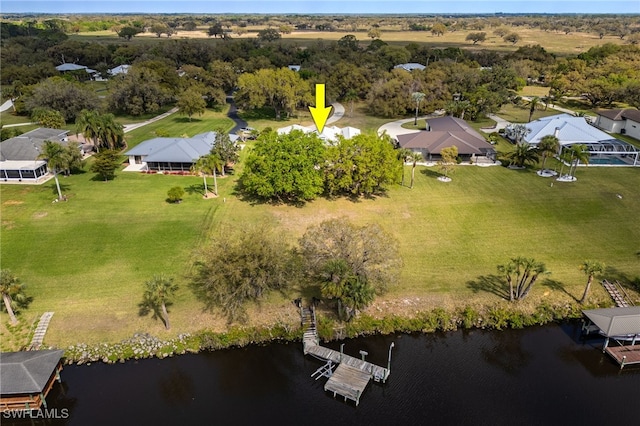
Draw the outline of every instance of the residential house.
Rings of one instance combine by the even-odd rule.
[[[562,149],[577,144],[582,144],[586,146],[591,155],[589,163],[593,165],[640,165],[640,151],[632,145],[608,134],[589,124],[584,117],[578,117],[567,114],[560,114],[541,118],[530,123],[526,124],[527,132],[522,140],[536,146],[544,136],[553,135],[558,138]],[[515,137],[511,127],[506,129],[505,135],[513,140]]]
[[[4,181],[28,181],[39,182],[47,175],[48,169],[45,160],[39,158],[45,140],[67,144],[69,131],[60,129],[39,128],[30,131],[18,136],[8,139],[0,143],[0,178]]]
[[[423,70],[427,67],[423,65],[418,63],[406,63],[402,64],[399,64],[395,66],[394,65],[394,69],[403,69],[407,71],[419,70]]]
[[[615,133],[625,134],[634,138],[640,140],[640,110],[634,109],[612,109],[610,110],[600,110],[596,112],[597,116],[595,123],[597,127],[608,132]]]
[[[360,129],[349,127],[340,128],[336,126],[324,126],[322,133],[318,134],[316,126],[305,127],[300,125],[295,124],[293,125],[277,129],[277,134],[287,134],[294,130],[298,130],[304,133],[315,133],[319,135],[320,139],[324,141],[327,144],[334,144],[338,141],[339,137],[343,137],[345,139],[349,139],[361,133]]]
[[[462,119],[450,116],[427,119],[426,130],[396,136],[398,145],[417,153],[421,153],[425,160],[430,161],[440,158],[442,149],[457,146],[459,158],[469,160],[475,158],[477,162],[483,157],[492,161],[496,160],[496,152],[492,145],[482,136],[472,128]]]
[[[189,172],[194,163],[201,157],[210,153],[215,144],[216,132],[210,131],[187,138],[176,138],[158,137],[143,142],[125,153],[129,158],[129,165],[123,171],[149,171],[175,173]],[[236,135],[230,134],[230,140],[234,143],[240,138]]]

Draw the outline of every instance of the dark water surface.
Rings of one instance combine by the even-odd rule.
[[[247,424],[306,425],[581,425],[640,424],[640,367],[627,367],[623,370],[600,350],[602,340],[580,340],[578,322],[519,330],[495,331],[460,331],[443,334],[379,336],[345,341],[345,352],[356,357],[360,349],[369,352],[367,360],[386,366],[389,344],[393,341],[391,373],[386,385],[370,382],[358,406],[323,391],[325,378],[316,381],[309,376],[323,363],[302,355],[301,343],[279,344],[182,356],[161,360],[153,359],[114,365],[66,366],[62,373],[64,395],[58,392],[50,394],[50,407],[68,408],[69,418],[59,424],[78,425],[243,425]],[[339,341],[327,345],[339,350]]]

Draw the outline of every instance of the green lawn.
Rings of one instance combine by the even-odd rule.
[[[530,111],[528,105],[521,106],[510,104],[504,104],[501,108],[497,115],[506,120],[515,123],[527,123],[528,121]],[[542,110],[535,110],[531,122],[543,117],[560,114],[560,112],[551,108],[544,109],[544,104],[541,104]]]
[[[208,109],[202,116],[194,116],[190,122],[189,118],[179,113],[175,113],[166,118],[134,130],[126,134],[127,145],[129,149],[143,141],[157,136],[155,132],[159,130],[167,133],[169,137],[179,137],[186,134],[190,137],[203,132],[212,131],[219,127],[227,131],[234,127],[234,122],[226,116],[228,110],[228,106],[219,111]],[[134,122],[145,121],[146,118],[142,117]]]
[[[640,230],[634,220],[640,207],[637,189],[640,185],[639,169],[579,168],[576,183],[559,183],[536,176],[533,170],[516,171],[500,167],[485,168],[461,166],[453,173],[453,183],[439,183],[436,168],[417,167],[415,189],[395,186],[383,197],[356,201],[319,199],[302,207],[248,203],[235,196],[235,176],[219,179],[221,197],[204,201],[200,194],[202,178],[122,173],[109,183],[94,181],[92,172],[60,179],[69,202],[53,203],[55,190],[53,181],[40,186],[0,185],[2,224],[2,266],[21,276],[34,300],[24,318],[32,319],[45,311],[56,311],[45,343],[65,346],[77,342],[116,341],[142,331],[165,337],[206,327],[217,329],[225,326],[221,317],[201,312],[201,306],[186,287],[190,266],[195,252],[221,223],[247,224],[259,222],[279,228],[294,243],[308,226],[331,217],[345,217],[359,224],[376,222],[399,238],[403,265],[401,284],[378,302],[390,304],[409,299],[439,305],[450,303],[493,302],[500,300],[489,291],[473,292],[470,283],[495,274],[496,265],[518,255],[532,256],[546,263],[552,274],[553,286],[538,285],[530,299],[572,302],[581,292],[586,277],[577,268],[585,258],[601,260],[611,268],[610,278],[634,278],[640,269],[637,255]],[[173,329],[167,333],[158,321],[137,315],[142,283],[158,272],[169,273],[181,286],[175,305],[170,308]],[[256,321],[279,318],[290,310],[288,301],[276,296],[254,313]],[[183,204],[170,205],[165,202],[167,189],[178,184],[188,189]],[[594,297],[606,300],[603,291],[595,286]]]

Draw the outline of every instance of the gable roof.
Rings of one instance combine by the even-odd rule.
[[[110,75],[124,74],[127,74],[131,65],[127,65],[125,63],[124,65],[120,65],[111,69],[107,70]]]
[[[640,122],[640,110],[634,109],[610,109],[608,110],[600,110],[596,111],[597,114],[606,118],[608,118],[614,121],[623,121],[627,119],[638,122]]]
[[[413,149],[423,149],[432,154],[440,154],[442,149],[457,146],[459,154],[466,155],[486,155],[494,152],[493,146],[487,142],[482,136],[469,126],[464,120],[449,116],[426,120],[430,130],[421,131],[416,133],[405,134],[397,136],[399,144],[402,148]]]
[[[403,63],[405,64],[401,64],[394,66],[394,69],[399,69],[397,68],[403,69],[407,71],[411,71],[416,69],[421,70],[423,70],[427,67],[423,65],[418,63]]]
[[[584,117],[577,117],[567,114],[559,114],[542,118],[527,124],[526,127],[531,131],[523,137],[525,141],[531,144],[538,144],[543,137],[549,135],[554,135],[557,128],[558,132],[557,136],[562,146],[566,145],[579,143],[584,144],[615,140],[615,138],[587,123]]]
[[[583,312],[602,332],[606,337],[640,334],[640,306],[634,306],[630,307],[625,307],[609,308],[589,310],[583,310]]]
[[[0,395],[33,394],[41,393],[55,370],[64,352],[63,350],[42,350],[40,351],[29,351],[0,353],[0,376],[3,378],[0,382]]]
[[[216,132],[209,131],[201,134],[196,135],[191,138],[167,138],[161,137],[148,140],[141,143],[123,154],[130,156],[143,156],[145,162],[165,162],[188,163],[194,162],[199,158],[210,153],[215,144]],[[233,143],[238,139],[238,135],[228,135]]]
[[[318,134],[316,127],[314,126],[305,127],[297,124],[292,125],[277,129],[277,134],[287,134],[296,130],[301,131],[306,134],[309,133],[315,133],[319,135],[320,139],[331,142],[337,142],[339,136],[349,139],[361,133],[360,129],[348,126],[343,128],[340,128],[336,126],[324,126],[322,133]]]
[[[19,161],[33,161],[40,155],[42,146],[45,140],[50,140],[56,142],[63,142],[66,138],[69,131],[60,129],[38,128],[15,137],[6,140],[0,143],[0,161],[14,160]]]

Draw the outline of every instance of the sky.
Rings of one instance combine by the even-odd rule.
[[[215,14],[228,13],[254,13],[275,14],[288,13],[311,14],[323,13],[342,14],[404,14],[417,13],[421,14],[436,13],[585,13],[629,13],[640,14],[640,0],[531,0],[527,1],[511,0],[399,0],[395,1],[383,0],[272,0],[133,0],[129,1],[113,0],[85,0],[81,1],[55,0],[0,0],[0,13],[25,13],[29,12],[62,14],[79,13],[207,13]]]

